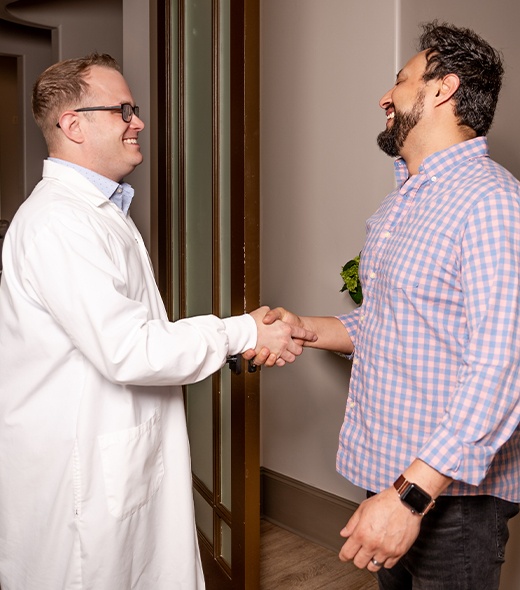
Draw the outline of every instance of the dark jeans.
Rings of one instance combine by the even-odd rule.
[[[379,586],[380,590],[498,590],[502,563],[504,562],[505,548],[509,536],[508,520],[519,512],[518,504],[513,503],[490,496],[469,496],[465,497],[439,497],[435,506],[423,519],[420,533],[415,543],[397,565],[390,569],[381,568],[378,574]]]

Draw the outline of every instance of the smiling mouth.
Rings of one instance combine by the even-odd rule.
[[[138,145],[138,143],[137,138],[127,138],[122,140],[124,141],[122,142],[129,144]]]
[[[387,121],[393,119],[394,119],[395,115],[395,111],[390,111],[392,112],[389,112],[386,116]]]

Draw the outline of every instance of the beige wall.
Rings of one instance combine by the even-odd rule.
[[[78,57],[93,51],[110,53],[116,59],[120,61],[122,57],[122,47],[123,33],[121,15],[122,0],[43,0],[28,0],[20,4],[14,2],[9,5],[8,10],[15,17],[26,23],[47,27],[53,30],[53,61],[74,57]]]
[[[519,121],[517,113],[520,79],[520,38],[517,32],[520,10],[517,0],[435,0],[372,0],[362,3],[350,0],[262,0],[261,135],[262,261],[262,302],[271,305],[283,305],[301,314],[336,314],[353,308],[347,297],[339,293],[339,268],[363,246],[365,221],[393,185],[392,161],[379,152],[374,139],[386,122],[377,101],[392,84],[398,70],[415,52],[415,41],[420,34],[419,23],[435,18],[474,28],[503,52],[507,70],[504,88],[490,140],[492,156],[520,177]],[[361,500],[363,494],[334,473],[337,438],[343,415],[348,381],[348,363],[329,353],[308,350],[292,367],[262,371],[262,466],[353,500]],[[511,524],[512,537],[500,590],[515,590],[520,587],[520,563],[513,558],[520,548],[520,517]]]
[[[393,1],[377,0],[365,3],[342,0],[264,0],[261,4],[261,104],[262,302],[272,306],[283,305],[302,314],[336,314],[353,308],[348,296],[339,292],[342,283],[339,273],[344,263],[359,252],[364,242],[364,221],[394,184],[391,160],[378,151],[375,139],[386,123],[384,113],[378,106],[379,99],[395,78],[395,27],[393,23]],[[262,465],[324,490],[356,500],[363,498],[361,492],[335,473],[335,453],[346,400],[349,363],[333,354],[309,350],[301,361],[282,370],[263,371],[261,400],[262,422]]]

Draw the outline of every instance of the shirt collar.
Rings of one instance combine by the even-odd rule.
[[[422,163],[419,168],[419,174],[425,174],[428,178],[439,177],[457,165],[464,161],[474,158],[488,155],[488,146],[486,137],[477,137],[456,144],[446,149],[428,156]],[[394,169],[397,185],[400,189],[410,176],[405,162],[402,158],[398,158],[394,163]]]
[[[104,196],[115,204],[127,215],[134,193],[134,189],[127,182],[118,183],[91,170],[68,161],[57,158],[50,157],[49,160],[75,170],[95,186]]]

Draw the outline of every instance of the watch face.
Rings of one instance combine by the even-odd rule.
[[[423,491],[414,484],[410,484],[406,490],[402,493],[401,500],[407,504],[415,511],[422,514],[429,504],[431,500],[424,491]]]

